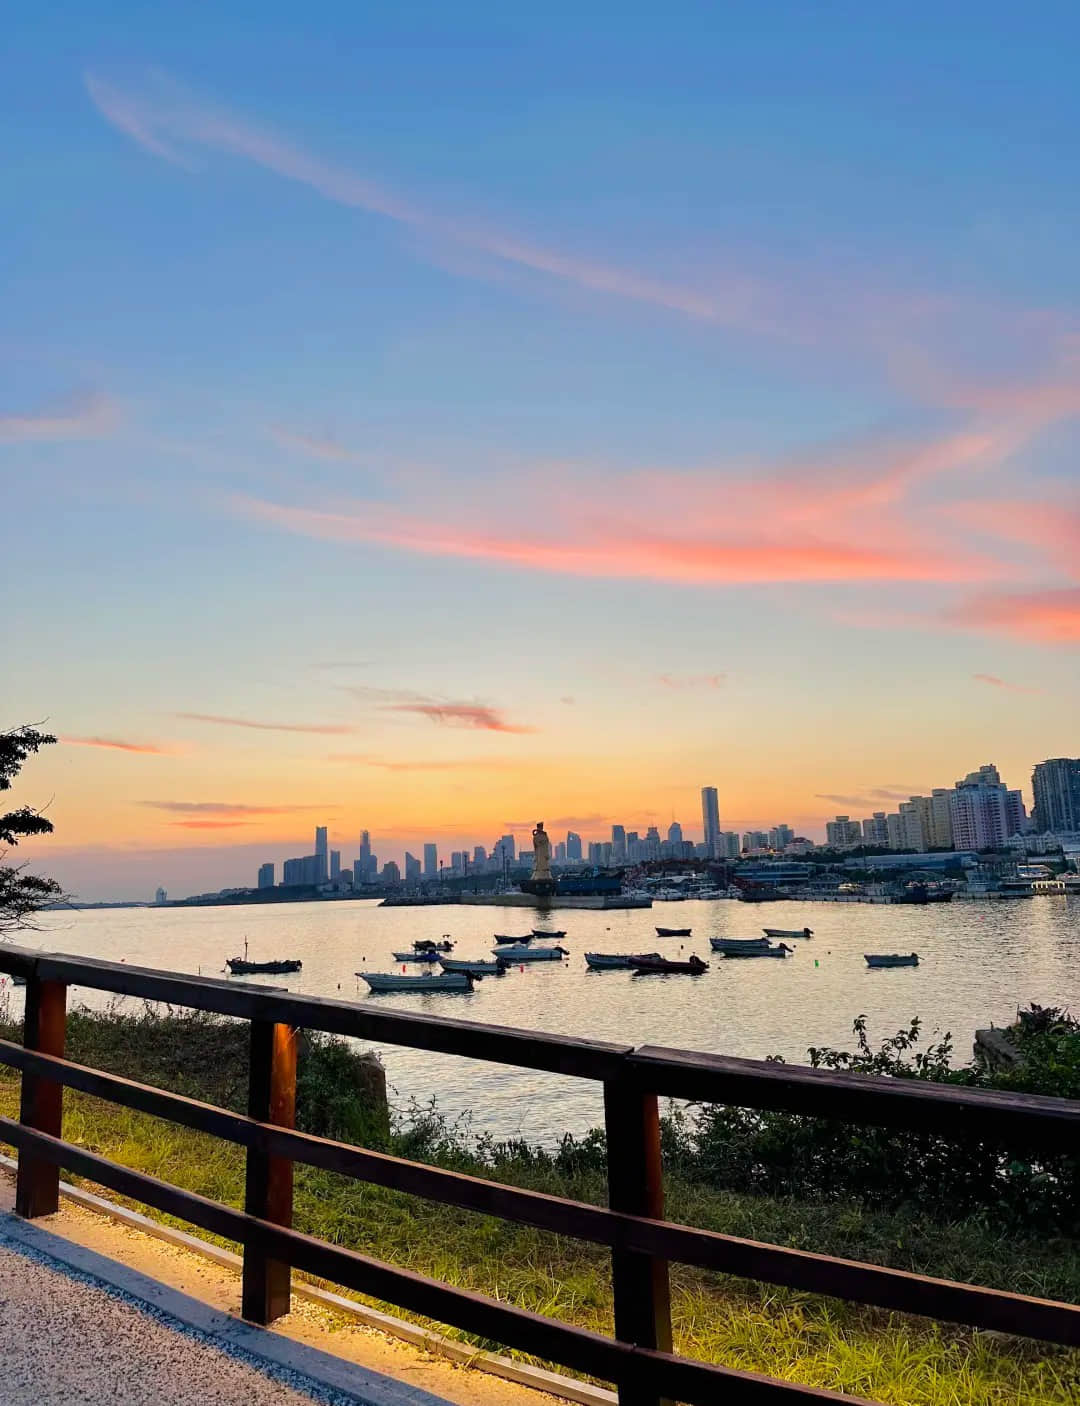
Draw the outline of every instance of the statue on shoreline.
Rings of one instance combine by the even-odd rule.
[[[543,822],[539,821],[532,832],[533,846],[533,866],[532,877],[533,881],[542,881],[551,882],[552,878],[550,867],[550,861],[551,853],[550,840],[544,828]]]

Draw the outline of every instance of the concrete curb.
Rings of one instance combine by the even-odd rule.
[[[293,1276],[293,1294],[443,1358],[583,1406],[618,1406],[617,1393],[495,1353],[479,1350],[408,1321],[404,1321]],[[242,1266],[241,1256],[64,1181],[60,1185],[61,1196],[75,1204],[238,1273]],[[17,1160],[0,1153],[0,1168],[15,1172]],[[228,1322],[243,1323],[224,1314]],[[264,1330],[249,1328],[257,1334]]]
[[[192,1337],[251,1362],[256,1369],[270,1367],[300,1389],[315,1388],[325,1397],[362,1406],[449,1406],[445,1399],[278,1334],[256,1327],[88,1248],[72,1242],[42,1226],[8,1213],[0,1216],[0,1245],[68,1272],[115,1295]]]

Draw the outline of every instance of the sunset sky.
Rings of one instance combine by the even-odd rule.
[[[309,852],[317,821],[350,863],[364,826],[382,860],[434,838],[444,853],[535,822],[591,837],[677,818],[700,836],[700,785],[716,784],[725,829],[787,821],[815,838],[837,810],[862,816],[991,761],[1028,796],[1033,761],[1080,752],[1080,13],[1074,4],[481,4],[144,6],[92,3],[19,7],[6,18],[0,121],[8,136],[0,198],[0,453],[6,642],[0,723],[43,720],[65,740],[27,768],[15,801],[48,805],[57,833],[25,854],[84,897],[143,896],[253,881],[257,860]]]

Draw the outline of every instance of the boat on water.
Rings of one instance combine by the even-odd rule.
[[[396,951],[392,953],[394,960],[401,963],[436,963],[439,959],[440,953],[433,948],[422,948],[409,951]]]
[[[557,939],[565,938],[568,933],[564,930],[545,930],[533,929],[530,934],[534,938]]]
[[[769,938],[765,937],[743,938],[731,938],[715,937],[710,939],[710,945],[713,950],[720,953],[745,951],[750,950],[768,950],[771,945]]]
[[[504,976],[508,969],[507,961],[500,959],[490,961],[479,959],[472,960],[464,959],[455,959],[443,956],[438,959],[443,972],[454,973],[466,973],[475,977],[494,976]]]
[[[808,927],[795,930],[788,930],[766,927],[762,929],[766,937],[772,939],[781,939],[792,938],[797,939],[810,938],[814,935],[813,930]]]
[[[413,946],[415,952],[424,951],[449,952],[453,950],[455,945],[448,934],[444,934],[441,940],[437,942],[431,939],[421,939],[415,940]]]
[[[691,936],[692,929],[688,928],[673,928],[657,926],[656,931],[657,936],[662,937],[687,937]]]
[[[781,959],[795,950],[781,942],[774,945],[770,944],[765,946],[749,945],[744,947],[726,948],[723,952],[725,959],[768,957]]]
[[[356,972],[366,982],[373,994],[396,992],[468,992],[472,990],[475,978],[468,972],[434,972],[413,976],[389,973],[378,973]]]
[[[632,958],[630,964],[635,972],[641,974],[691,974],[698,975],[708,970],[708,965],[695,955],[684,961],[669,960],[659,956],[648,955]]]
[[[547,961],[558,961],[569,954],[567,950],[557,945],[550,947],[530,947],[522,945],[515,947],[499,947],[492,949],[496,956],[512,963]]]
[[[535,934],[531,933],[521,936],[515,936],[496,934],[494,936],[494,940],[497,944],[506,945],[518,945],[523,946],[532,942]]]
[[[302,961],[298,959],[283,959],[267,961],[251,961],[245,958],[229,958],[226,963],[231,975],[268,973],[266,974],[279,974],[295,972],[302,969]]]
[[[633,954],[616,954],[584,953],[585,960],[588,967],[595,970],[614,969],[620,968],[628,969],[636,962],[642,960],[661,960],[661,954],[657,953]]]
[[[918,954],[913,952],[909,954],[864,954],[864,959],[870,968],[918,967],[919,963]]]

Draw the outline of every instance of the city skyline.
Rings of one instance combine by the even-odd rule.
[[[792,5],[700,23],[557,6],[540,14],[468,0],[446,14],[339,8],[331,47],[300,13],[255,26],[229,0],[176,26],[123,0],[105,15],[62,4],[60,17],[23,6],[6,30],[14,62],[0,101],[20,157],[0,196],[6,247],[0,459],[6,487],[2,560],[34,610],[11,612],[11,667],[0,681],[3,726],[42,720],[63,738],[19,778],[18,802],[48,806],[56,835],[19,853],[81,893],[215,888],[274,854],[291,858],[317,816],[343,855],[366,823],[396,864],[434,837],[447,852],[557,814],[589,843],[616,825],[698,828],[702,779],[716,778],[724,827],[761,830],[782,821],[818,839],[830,814],[892,810],[891,794],[925,795],[990,758],[1027,792],[1034,759],[1076,755],[1080,702],[1080,291],[1075,262],[1076,184],[1068,180],[1080,110],[1067,20],[1040,28],[992,0],[978,14],[895,15],[886,38],[871,8]]]

